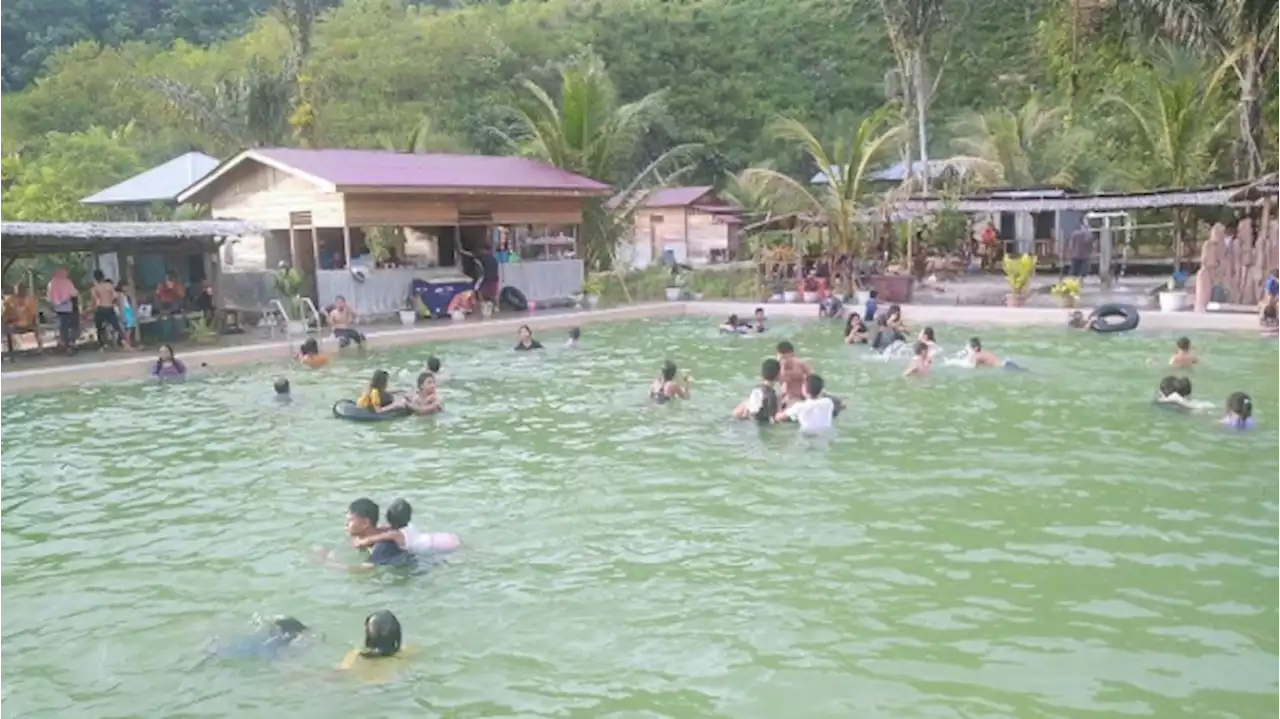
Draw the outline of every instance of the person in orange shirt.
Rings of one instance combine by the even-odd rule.
[[[43,343],[38,324],[38,308],[36,298],[27,291],[25,285],[19,284],[15,289],[15,293],[3,299],[3,327],[9,355],[11,360],[16,356],[14,339],[17,334],[34,333],[38,348],[43,352]]]
[[[330,357],[321,353],[316,338],[309,338],[302,343],[298,357],[299,361],[304,365],[312,369],[323,367],[329,365]]]

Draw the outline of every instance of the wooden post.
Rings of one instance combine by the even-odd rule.
[[[350,265],[352,248],[351,243],[351,238],[350,227],[344,223],[342,230],[343,231],[344,253],[344,263],[348,268]]]
[[[289,232],[290,250],[290,257],[289,266],[296,269],[297,265],[297,257],[298,255],[296,229],[291,222],[288,232]]]
[[[311,231],[313,254],[313,264],[312,273],[318,276],[321,266],[319,252],[320,254],[320,247],[318,237],[318,229],[312,226]]]

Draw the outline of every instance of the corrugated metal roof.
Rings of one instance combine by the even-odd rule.
[[[186,153],[85,198],[81,200],[81,204],[106,205],[136,205],[157,202],[174,202],[182,191],[218,166],[219,162],[216,158],[194,151]]]
[[[648,195],[644,203],[644,207],[681,207],[693,205],[705,195],[714,191],[714,186],[692,186],[690,187],[675,187],[658,189]]]
[[[250,151],[249,157],[260,156],[342,188],[402,187],[407,188],[506,189],[558,190],[600,194],[609,189],[608,185],[540,162],[521,157],[441,154],[415,154],[365,150],[270,148]]]

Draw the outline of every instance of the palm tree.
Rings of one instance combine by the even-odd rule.
[[[856,259],[862,250],[855,224],[858,218],[861,200],[867,195],[868,187],[867,179],[874,168],[881,164],[904,134],[904,127],[891,121],[896,112],[892,106],[885,106],[860,121],[844,136],[828,147],[807,127],[797,119],[781,118],[771,125],[770,133],[774,139],[792,144],[805,153],[815,167],[826,169],[828,182],[815,186],[807,185],[773,169],[765,167],[751,168],[743,173],[744,182],[761,183],[769,188],[773,196],[788,203],[795,202],[814,213],[825,217],[828,231],[829,252],[844,254]],[[852,273],[848,273],[847,281],[852,282]]]
[[[382,148],[390,151],[413,154],[450,153],[466,152],[469,148],[457,138],[437,129],[432,117],[424,116],[400,139],[389,135],[379,135],[378,142]]]
[[[1183,48],[1165,44],[1148,65],[1139,69],[1117,94],[1108,95],[1102,103],[1120,109],[1119,127],[1125,134],[1124,143],[1137,151],[1135,161],[1126,163],[1125,177],[1130,185],[1140,189],[1163,187],[1192,187],[1206,185],[1212,180],[1222,154],[1222,140],[1232,115],[1223,99],[1222,72],[1214,72],[1205,59]],[[1186,214],[1182,209],[1174,209],[1174,235],[1180,246],[1185,238]]]
[[[623,187],[621,192],[610,205],[602,199],[591,199],[584,204],[582,249],[584,262],[588,268],[601,269],[612,266],[618,243],[632,229],[631,216],[644,194],[690,171],[687,160],[697,145],[687,144],[668,149],[635,174],[633,164],[643,137],[665,112],[664,92],[655,92],[629,103],[622,103],[601,59],[590,50],[560,68],[561,85],[558,99],[530,80],[523,83],[524,93],[514,109],[515,129],[511,134],[496,130],[515,150],[565,170]]]
[[[953,146],[956,151],[984,160],[999,171],[997,179],[1001,184],[1012,187],[1055,185],[1073,186],[1078,183],[1081,160],[1091,136],[1086,129],[1067,123],[1068,109],[1046,106],[1034,95],[1018,109],[999,108],[983,112],[967,112],[952,122]]]
[[[146,77],[137,81],[141,86],[158,94],[169,108],[209,137],[224,151],[234,151],[248,147],[278,146],[286,144],[293,131],[290,121],[294,111],[298,93],[296,59],[290,58],[278,67],[272,67],[261,60],[253,60],[244,74],[221,78],[209,93],[194,86],[161,77]]]
[[[1150,65],[1139,69],[1119,92],[1106,96],[1102,104],[1117,107],[1122,112],[1116,120],[1139,155],[1136,162],[1129,163],[1125,178],[1137,189],[1163,187],[1193,187],[1208,184],[1212,179],[1221,154],[1220,144],[1232,114],[1223,104],[1222,74],[1213,72],[1202,58],[1184,49],[1165,44]]]
[[[1262,82],[1269,76],[1276,56],[1277,28],[1277,0],[1123,0],[1118,9],[1145,24],[1147,28],[1157,27],[1196,47],[1214,53],[1236,78],[1238,85],[1237,109],[1238,131],[1233,156],[1236,179],[1247,179],[1261,174],[1263,168],[1261,106]]]

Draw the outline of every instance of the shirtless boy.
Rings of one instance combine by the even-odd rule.
[[[1181,337],[1176,342],[1176,346],[1175,351],[1169,361],[1169,366],[1179,368],[1190,368],[1198,363],[1198,357],[1192,352],[1190,339],[1186,337]]]
[[[338,296],[329,314],[328,318],[332,331],[333,336],[338,339],[340,348],[345,348],[353,342],[363,348],[365,337],[351,326],[355,323],[355,313],[353,309],[342,296]]]
[[[794,346],[788,341],[781,341],[776,348],[778,361],[780,365],[780,379],[782,386],[782,404],[786,406],[793,402],[804,400],[804,387],[806,378],[813,373],[811,366],[796,356]]]
[[[116,289],[113,283],[105,277],[101,270],[95,270],[93,274],[94,282],[91,293],[94,304],[94,320],[100,348],[105,349],[107,345],[108,329],[114,330],[116,335],[113,345],[118,346],[122,345],[125,336],[116,307],[118,299]]]
[[[988,350],[983,349],[980,338],[976,337],[972,337],[969,342],[968,347],[969,358],[975,367],[999,367],[1003,365],[999,358]]]

